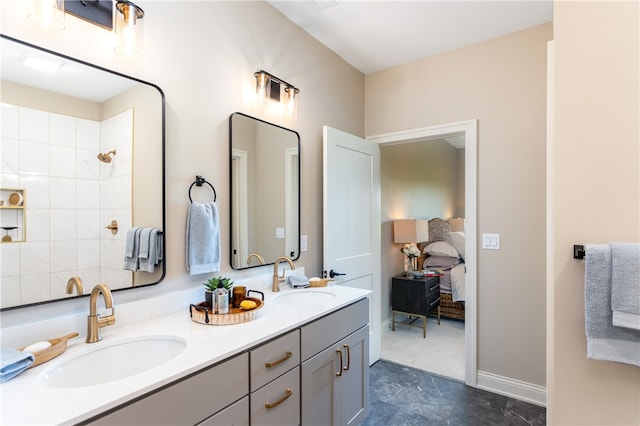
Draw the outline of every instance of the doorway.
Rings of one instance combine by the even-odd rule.
[[[476,294],[477,290],[477,191],[476,187],[477,173],[477,119],[460,122],[366,137],[371,141],[382,145],[406,143],[438,138],[443,138],[453,135],[463,135],[465,150],[465,199],[466,273],[465,315],[464,338],[464,380],[467,385],[475,387],[477,383],[477,298]],[[382,291],[389,293],[389,285],[393,272],[383,265],[382,276]],[[383,311],[388,311],[387,306],[383,306]],[[382,297],[383,301],[388,299]]]

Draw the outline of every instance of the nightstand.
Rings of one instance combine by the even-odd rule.
[[[422,319],[423,338],[426,338],[426,315],[437,308],[438,326],[440,323],[440,289],[439,276],[431,277],[415,278],[411,279],[404,276],[397,276],[392,278],[392,293],[391,297],[392,315],[392,331],[395,331],[395,327],[396,323],[395,318],[397,313],[403,314],[416,317],[408,324],[398,323],[404,325],[418,326],[412,323],[418,318]]]

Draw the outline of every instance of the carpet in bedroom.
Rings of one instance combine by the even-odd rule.
[[[437,318],[428,317],[426,338],[422,338],[422,328],[396,324],[396,332],[384,327],[382,333],[382,342],[381,359],[412,367],[457,380],[464,381],[465,368],[464,325],[463,321],[441,318],[441,325],[437,324]],[[397,321],[407,320],[405,316],[397,315]],[[414,324],[421,324],[422,319],[418,319]]]

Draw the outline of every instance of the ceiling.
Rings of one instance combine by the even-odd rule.
[[[337,0],[266,0],[276,9],[365,75],[413,61],[552,21],[553,9],[553,0],[517,0],[485,1],[481,0],[463,1],[450,0],[446,1],[425,0],[421,1]]]

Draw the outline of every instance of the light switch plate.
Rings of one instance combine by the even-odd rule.
[[[308,248],[307,245],[307,235],[301,235],[300,242],[300,251],[302,252],[306,252]]]
[[[285,229],[281,227],[277,227],[276,230],[276,234],[275,238],[278,239],[284,239],[285,237]]]
[[[482,248],[484,249],[495,250],[499,250],[500,248],[500,234],[482,234]]]

